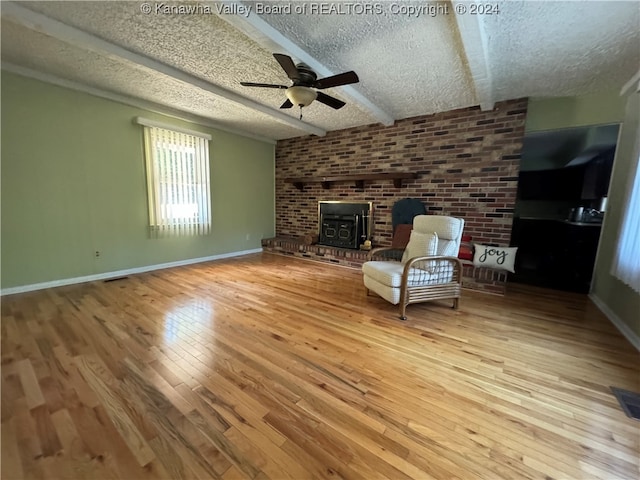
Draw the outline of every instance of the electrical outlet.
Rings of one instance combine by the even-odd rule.
[[[101,252],[97,250],[95,252],[95,257],[98,258],[101,256]]]
[[[250,239],[250,234],[247,233],[246,236],[246,241],[249,241]]]

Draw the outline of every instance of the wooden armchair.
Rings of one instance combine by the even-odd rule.
[[[406,306],[413,303],[443,299],[453,299],[453,308],[457,309],[462,287],[462,265],[457,257],[465,221],[458,218],[433,215],[420,215],[415,217],[409,243],[403,253],[402,259],[398,260],[398,248],[376,248],[369,253],[369,260],[363,266],[364,283],[369,295],[372,291],[391,303],[400,305],[400,318],[406,321]]]

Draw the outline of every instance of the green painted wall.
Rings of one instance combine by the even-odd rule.
[[[274,145],[178,120],[104,99],[3,72],[2,76],[1,213],[1,288],[7,288],[259,248],[261,238],[274,236]],[[142,127],[131,122],[137,115],[212,134],[210,148],[213,233],[207,236],[171,239],[150,239],[148,235],[146,193],[142,137]],[[101,251],[101,256],[96,259],[94,251]]]
[[[636,142],[640,136],[640,94],[634,93],[624,99],[628,101],[627,108],[618,143],[608,198],[608,207],[601,237],[592,288],[592,293],[611,310],[640,338],[640,295],[609,273],[614,259],[623,209],[624,196],[631,176],[637,167],[639,161],[635,149]]]
[[[620,97],[619,90],[575,97],[530,98],[528,103],[527,116],[525,127],[525,132],[541,131],[591,125],[599,125],[615,123],[620,123],[624,117],[625,105],[624,99]]]

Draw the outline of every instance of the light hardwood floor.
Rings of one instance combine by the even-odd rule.
[[[459,311],[437,303],[409,305],[407,322],[398,321],[398,309],[378,297],[367,297],[358,270],[265,254],[137,275],[123,280],[82,284],[2,298],[2,478],[108,479],[211,478],[304,479],[308,478],[393,479],[519,479],[638,478],[640,422],[625,417],[608,387],[613,386],[640,392],[639,355],[585,296],[534,289],[511,291],[503,298],[464,290]]]

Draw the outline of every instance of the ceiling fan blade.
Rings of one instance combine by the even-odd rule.
[[[262,83],[244,82],[240,82],[241,86],[256,87],[268,88],[281,89],[285,89],[289,88],[287,86],[271,84]]]
[[[341,109],[346,103],[338,99],[325,94],[322,92],[317,92],[317,96],[316,100],[335,109]]]
[[[317,80],[313,85],[315,88],[322,89],[344,85],[358,83],[359,79],[357,75],[354,71],[350,71]]]
[[[282,109],[286,109],[291,108],[293,107],[293,103],[288,99],[279,107]]]
[[[281,66],[289,78],[294,81],[299,79],[299,75],[298,70],[295,64],[292,59],[288,56],[283,54],[274,53],[273,56],[278,62]]]

